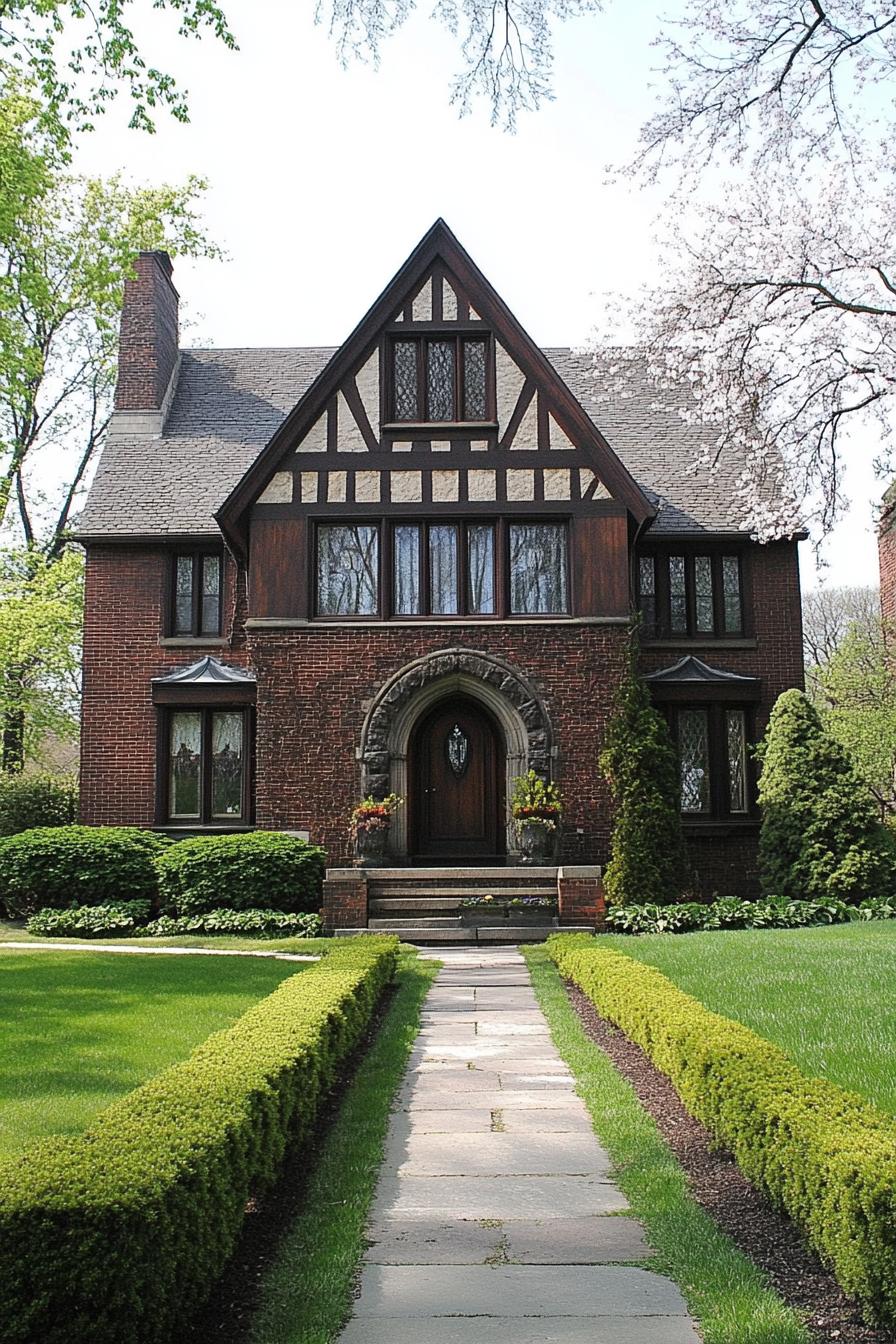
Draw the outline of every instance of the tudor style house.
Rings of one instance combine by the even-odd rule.
[[[612,823],[610,797],[597,763],[627,655],[633,609],[640,610],[641,665],[679,745],[682,807],[697,886],[705,892],[748,892],[755,882],[757,823],[751,750],[780,691],[802,683],[800,596],[795,541],[755,544],[743,530],[736,509],[738,463],[700,472],[693,464],[712,437],[658,398],[636,356],[623,357],[626,391],[598,398],[602,374],[589,355],[537,347],[443,222],[438,221],[340,348],[179,350],[177,298],[166,253],[144,253],[125,292],[115,415],[77,534],[87,553],[81,803],[85,822],[159,827],[174,834],[272,827],[307,833],[337,865],[350,857],[347,821],[359,797],[397,792],[406,799],[389,838],[394,865],[498,865],[514,858],[507,804],[512,779],[530,768],[557,781],[566,803],[557,861],[574,866],[606,862]]]

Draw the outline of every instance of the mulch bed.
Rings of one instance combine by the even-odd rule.
[[[635,1043],[599,1015],[591,1001],[574,985],[567,981],[566,990],[587,1034],[608,1056],[631,1085],[687,1175],[693,1197],[732,1240],[766,1275],[777,1293],[804,1318],[820,1344],[894,1344],[896,1334],[864,1323],[859,1309],[845,1295],[814,1253],[807,1249],[793,1223],[773,1207],[742,1175],[730,1154],[713,1146],[710,1135],[685,1109],[672,1085]]]

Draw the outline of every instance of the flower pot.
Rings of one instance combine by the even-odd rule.
[[[506,923],[508,916],[508,907],[504,904],[490,904],[471,907],[461,907],[461,922],[464,927],[495,927]]]
[[[356,852],[355,865],[362,867],[374,867],[383,865],[389,834],[389,827],[385,826],[369,827],[358,826],[356,833],[355,848]]]
[[[508,920],[511,925],[528,926],[545,926],[553,924],[557,916],[557,906],[545,906],[543,907],[510,907],[508,911]]]
[[[553,853],[555,830],[537,821],[530,821],[523,819],[518,824],[518,830],[522,864],[539,865],[545,862]]]

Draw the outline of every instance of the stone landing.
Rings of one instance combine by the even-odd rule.
[[[368,1233],[369,1243],[353,1316],[340,1338],[346,1344],[696,1344],[700,1340],[677,1287],[645,1266],[650,1256],[639,1225],[630,1216],[567,1068],[554,1047],[519,952],[505,949],[439,952],[444,965],[426,1001],[420,1031],[396,1105]]]

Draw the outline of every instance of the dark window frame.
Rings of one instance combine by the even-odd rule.
[[[571,552],[574,541],[571,519],[565,516],[497,515],[400,516],[352,518],[324,515],[314,519],[309,534],[313,621],[321,623],[387,621],[398,623],[429,621],[466,621],[486,622],[505,619],[540,621],[571,619],[574,611],[574,566]],[[323,526],[377,526],[379,538],[378,590],[375,612],[363,615],[321,613],[319,599],[318,566],[319,531]],[[564,529],[566,610],[562,612],[523,614],[513,613],[510,606],[509,527],[522,524],[553,525]],[[458,529],[458,587],[461,610],[456,614],[431,613],[430,606],[428,530],[430,526],[452,526]],[[394,540],[395,528],[414,525],[420,529],[419,545],[421,613],[397,613],[394,609]],[[469,528],[490,525],[494,531],[494,577],[495,613],[471,613],[467,538]]]
[[[169,565],[166,633],[168,637],[187,640],[220,638],[223,630],[225,567],[223,550],[210,545],[210,547],[179,547],[172,552]],[[217,620],[214,630],[203,630],[202,625],[203,569],[206,557],[217,560],[219,576],[217,612]],[[177,629],[177,578],[180,559],[189,559],[192,566],[191,597],[191,621],[189,631]]]
[[[245,828],[254,824],[253,770],[254,754],[254,710],[244,703],[220,702],[185,702],[160,707],[158,720],[157,781],[157,822],[162,826],[187,830]],[[211,808],[212,772],[212,716],[217,713],[239,713],[243,723],[242,810],[239,815],[213,817]],[[200,734],[200,805],[198,817],[173,816],[170,783],[170,747],[173,718],[180,713],[197,713],[201,715]]]
[[[745,586],[746,568],[743,548],[721,544],[671,543],[662,547],[645,548],[638,551],[635,561],[635,584],[638,610],[643,611],[641,560],[652,560],[654,567],[654,598],[656,618],[652,629],[646,622],[642,627],[643,638],[673,643],[706,640],[732,640],[746,638],[749,626]],[[695,563],[698,557],[709,557],[712,568],[713,602],[713,629],[709,631],[697,629],[696,576]],[[684,558],[686,614],[686,630],[673,630],[670,573],[670,559],[679,556]],[[737,630],[726,630],[723,563],[726,558],[736,559],[738,567],[740,620]]]
[[[383,353],[382,420],[385,425],[398,429],[408,426],[429,425],[433,426],[494,424],[496,417],[496,381],[494,340],[491,333],[478,327],[444,328],[427,324],[425,331],[408,322],[386,334]],[[426,350],[430,343],[451,342],[454,347],[454,419],[431,419],[428,413],[428,389]],[[394,347],[398,343],[416,343],[417,406],[420,415],[415,419],[397,419],[395,404]],[[485,410],[483,415],[470,418],[464,415],[466,394],[463,349],[468,342],[485,344]]]
[[[685,825],[699,825],[712,822],[746,822],[755,819],[757,810],[755,773],[751,748],[754,744],[754,707],[739,700],[679,700],[663,707],[677,754],[679,749],[678,716],[682,711],[699,711],[707,713],[710,808],[707,812],[680,812]],[[745,741],[745,810],[733,811],[730,806],[730,782],[726,724],[726,713],[733,710],[743,713]]]

